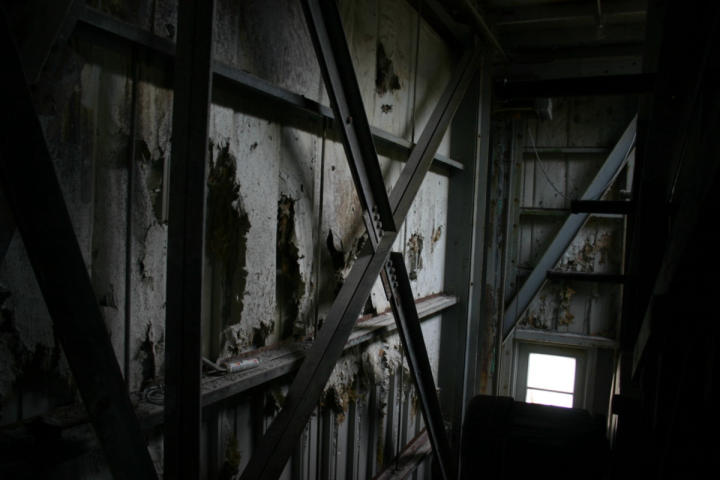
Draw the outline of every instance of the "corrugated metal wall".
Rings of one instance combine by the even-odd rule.
[[[250,352],[291,340],[313,338],[362,241],[361,212],[340,140],[323,121],[290,115],[216,81],[211,112],[211,149],[208,184],[204,330],[203,349],[211,359]],[[77,234],[119,362],[133,393],[160,383],[163,371],[167,224],[167,175],[170,158],[173,70],[170,62],[112,36],[86,29],[74,34],[67,45],[53,53],[36,93],[36,103]],[[390,465],[400,449],[423,429],[419,406],[397,335],[386,332],[346,351],[333,373],[320,406],[313,416],[284,478],[368,478]],[[339,2],[370,124],[411,142],[418,137],[450,75],[455,55],[405,0]],[[37,415],[76,399],[72,377],[58,345],[19,235],[15,235],[0,270],[4,329],[0,335],[2,425]],[[323,104],[329,103],[298,2],[218,0],[215,51],[217,60]],[[224,401],[205,412],[204,473],[209,478],[229,478],[246,464],[256,441],[280,406],[289,380],[287,376]],[[395,250],[403,251],[417,299],[443,292],[448,179],[446,171],[430,171],[402,228]],[[176,2],[159,0],[114,1],[96,0],[87,4],[164,38],[175,38]],[[79,478],[104,476],[102,456],[93,452],[65,467]],[[437,378],[441,315],[423,321],[428,351]],[[405,155],[398,153],[379,157],[388,189],[399,175]],[[364,312],[371,316],[389,307],[378,281]],[[158,468],[162,465],[161,435],[155,433],[150,447]],[[427,462],[413,475],[429,479]],[[449,132],[439,151],[449,155]]]

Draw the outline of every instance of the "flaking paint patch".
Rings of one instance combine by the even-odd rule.
[[[250,222],[241,201],[237,176],[237,160],[230,152],[229,143],[217,146],[210,142],[211,162],[208,179],[206,234],[206,252],[212,267],[213,285],[217,286],[217,295],[214,295],[213,302],[219,302],[219,318],[213,318],[225,332],[225,344],[222,348],[229,355],[240,353],[243,341],[235,331],[227,331],[229,327],[240,323],[244,306],[243,301],[247,278],[247,271],[245,267],[247,247],[247,234],[250,228]],[[253,344],[260,346],[264,345],[264,338],[272,328],[257,328],[253,336]]]
[[[581,230],[566,251],[558,265],[558,269],[562,271],[581,272],[617,271],[620,263],[619,253],[621,249],[617,242],[619,223],[609,224],[613,220],[591,218],[587,225]]]
[[[4,368],[0,368],[0,424],[6,424],[9,419],[4,418],[5,405],[9,397],[18,386],[24,391],[50,392],[51,398],[72,398],[74,387],[72,378],[65,373],[64,364],[60,347],[57,343],[49,346],[38,343],[31,348],[23,341],[16,327],[16,322],[12,299],[12,293],[0,285],[0,364]]]
[[[364,233],[354,239],[352,245],[348,251],[344,250],[342,239],[334,236],[332,229],[330,229],[326,238],[326,246],[330,255],[335,283],[334,296],[338,293],[344,284],[344,280],[358,256],[368,241],[368,234]],[[372,301],[371,295],[364,306],[363,314],[376,314],[377,310]]]
[[[278,315],[278,323],[281,329],[281,339],[303,334],[305,329],[299,316],[300,304],[306,289],[300,270],[299,253],[295,231],[295,199],[283,194],[278,202],[276,261],[276,296]]]
[[[423,268],[423,263],[422,254],[424,238],[420,233],[415,233],[408,239],[406,247],[407,263],[409,271],[408,275],[411,280],[416,280],[418,275],[417,272]]]
[[[562,285],[558,290],[559,303],[558,304],[558,317],[557,321],[558,325],[566,326],[571,324],[575,316],[570,311],[570,302],[576,291],[567,285]]]
[[[431,244],[431,253],[435,250],[435,246],[440,240],[442,236],[443,226],[441,225],[433,229],[432,233]]]
[[[332,410],[336,415],[336,419],[339,423],[343,422],[350,406],[350,403],[358,399],[358,391],[362,386],[362,358],[357,348],[353,348],[344,355],[336,364],[324,388],[322,396],[321,405]]]
[[[157,349],[154,337],[154,332],[152,324],[148,322],[145,333],[145,338],[141,344],[136,357],[136,360],[140,366],[142,375],[142,381],[139,388],[144,389],[153,384],[157,379],[158,372],[157,367]]]
[[[152,206],[152,210],[158,223],[163,223],[165,219],[163,217],[163,200],[164,178],[165,154],[161,147],[158,147],[159,155],[153,156],[147,143],[141,139],[136,140],[136,153],[141,163],[146,169],[145,182],[146,189],[149,195]]]
[[[523,327],[546,330],[552,329],[554,323],[558,326],[567,326],[573,323],[575,317],[570,311],[570,303],[576,291],[564,282],[560,282],[562,283],[546,285],[538,296],[532,302],[529,307],[527,312],[521,318],[519,325]]]

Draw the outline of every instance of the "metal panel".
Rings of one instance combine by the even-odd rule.
[[[198,478],[200,473],[201,363],[201,339],[202,291],[206,170],[208,148],[208,124],[212,79],[211,75],[214,1],[199,0],[180,2],[178,14],[178,53],[176,63],[173,115],[173,137],[170,176],[170,206],[168,226],[168,243],[165,387],[165,428],[164,475],[169,478]]]
[[[528,278],[505,310],[505,314],[503,322],[503,336],[507,337],[517,321],[545,281],[546,272],[552,269],[560,258],[587,218],[589,214],[571,214],[565,222],[562,227],[536,265]],[[581,198],[583,200],[596,200],[605,190],[625,160],[633,145],[636,131],[637,117],[634,117]]]
[[[291,454],[312,410],[316,404],[323,387],[343,349],[345,343],[379,273],[384,266],[397,233],[390,232],[381,238],[374,254],[365,249],[358,257],[335,300],[317,337],[291,387],[284,407],[270,427],[241,478],[276,478]],[[432,156],[465,92],[476,69],[479,52],[477,48],[473,48],[464,55],[460,62],[456,73],[448,86],[390,195],[390,202],[396,224],[401,224],[432,160]]]
[[[109,466],[116,478],[155,478],[155,471],[137,421],[97,303],[40,124],[34,110],[31,93],[27,87],[20,58],[10,34],[4,12],[0,8],[0,37],[5,65],[2,88],[4,112],[0,140],[0,175],[4,194],[14,214],[16,225],[21,234],[53,322],[55,331],[63,347],[84,403],[92,421]]]

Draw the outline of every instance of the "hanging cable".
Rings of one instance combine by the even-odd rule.
[[[530,137],[531,141],[531,145],[538,164],[540,167],[541,171],[547,182],[555,192],[563,198],[567,200],[572,200],[557,188],[550,178],[540,158],[535,144],[535,140],[532,134],[530,127],[528,125],[528,133]]]

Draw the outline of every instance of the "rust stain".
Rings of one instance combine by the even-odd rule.
[[[431,243],[431,252],[433,252],[436,244],[440,240],[442,236],[443,226],[441,225],[436,228],[434,228],[432,232]]]
[[[408,275],[411,280],[417,280],[417,272],[423,268],[422,252],[424,239],[422,235],[418,233],[412,234],[407,243],[407,250],[409,274]]]

